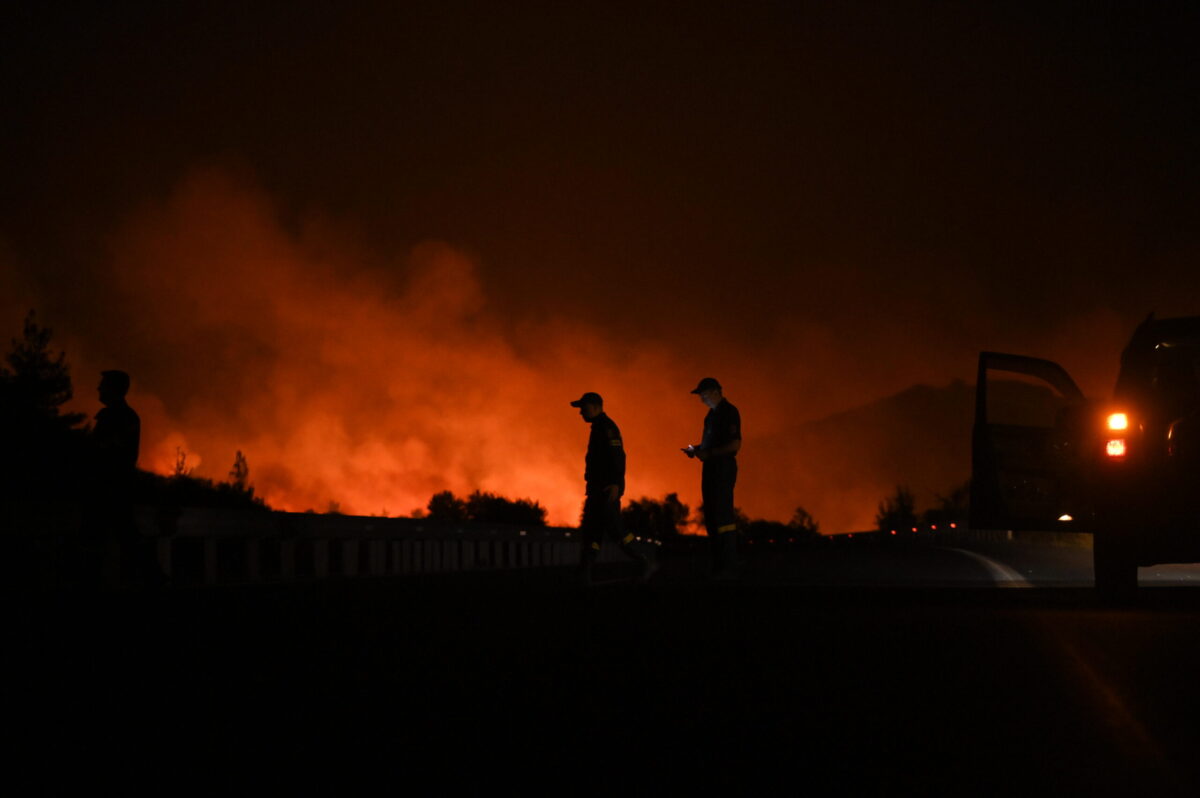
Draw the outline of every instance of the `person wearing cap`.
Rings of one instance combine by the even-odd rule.
[[[741,425],[739,410],[724,397],[720,383],[715,378],[705,377],[693,391],[709,409],[704,422],[703,436],[700,444],[690,445],[681,450],[688,456],[702,461],[702,491],[703,513],[707,534],[713,539],[714,573],[719,579],[736,577],[737,559],[736,547],[737,535],[736,512],[734,506],[734,488],[737,476],[736,456],[741,447]]]
[[[592,426],[585,458],[585,500],[580,527],[583,539],[580,568],[583,584],[590,584],[594,565],[605,537],[619,540],[622,551],[642,565],[640,581],[646,581],[657,567],[654,558],[636,550],[634,534],[621,534],[620,499],[624,492],[626,457],[620,431],[616,424],[604,411],[602,398],[596,392],[588,392],[570,405],[579,409],[581,418]]]

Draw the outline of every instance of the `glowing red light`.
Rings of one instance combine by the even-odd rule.
[[[951,529],[956,529],[956,523],[952,523],[949,525]]]
[[[1118,458],[1126,456],[1126,443],[1125,439],[1112,439],[1107,442],[1106,447],[1106,454],[1110,457]]]

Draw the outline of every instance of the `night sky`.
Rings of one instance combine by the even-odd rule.
[[[1110,390],[1120,346],[1141,317],[1200,313],[1197,143],[1200,139],[1200,8],[1192,4],[740,3],[706,11],[698,4],[480,4],[445,2],[377,4],[23,4],[7,9],[0,58],[4,100],[0,204],[0,334],[15,335],[25,311],[34,306],[73,366],[79,408],[95,412],[92,375],[104,367],[130,370],[144,426],[142,466],[167,471],[179,445],[202,475],[224,477],[237,448],[247,452],[253,484],[277,508],[409,513],[437,490],[489,490],[542,500],[557,523],[577,520],[586,429],[566,402],[595,389],[626,434],[631,498],[674,491],[698,505],[699,469],[676,450],[698,440],[704,409],[688,392],[701,376],[717,376],[742,412],[747,434],[738,499],[749,515],[787,519],[797,503],[822,507],[827,532],[869,525],[875,506],[756,489],[755,473],[791,473],[819,483],[822,454],[777,445],[796,428],[910,388],[973,379],[977,351],[991,348],[1059,359],[1091,395]],[[922,475],[878,473],[862,477],[870,490]]]

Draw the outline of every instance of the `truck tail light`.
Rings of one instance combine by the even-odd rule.
[[[1126,454],[1126,440],[1122,438],[1120,439],[1111,439],[1107,441],[1106,448],[1106,453],[1109,458],[1123,458]]]

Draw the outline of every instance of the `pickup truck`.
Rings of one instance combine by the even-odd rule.
[[[975,529],[1074,531],[1092,533],[1095,587],[1104,597],[1129,597],[1137,588],[1138,566],[1200,561],[1200,316],[1156,320],[1152,313],[1134,332],[1121,356],[1119,375],[1111,399],[1087,400],[1065,369],[1050,360],[986,351],[979,358],[973,438],[970,525]]]

